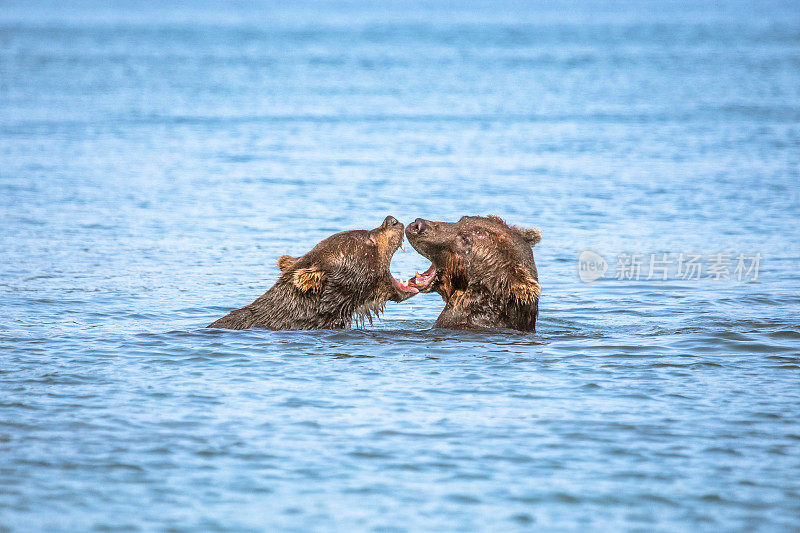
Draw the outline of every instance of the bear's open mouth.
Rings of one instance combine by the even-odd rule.
[[[403,282],[393,276],[391,276],[393,284],[398,290],[405,293],[416,294],[420,291],[417,288],[410,285],[409,282]],[[401,233],[400,241],[397,247],[395,248],[394,253],[399,249],[405,251],[404,242],[404,235],[405,234]]]
[[[393,284],[402,292],[414,294],[426,291],[433,283],[437,274],[437,270],[432,264],[431,267],[423,273],[421,274],[417,272],[414,277],[410,278],[407,282],[403,282],[392,276]]]
[[[410,282],[402,282],[396,278],[392,277],[393,283],[397,289],[398,289],[402,292],[408,293],[415,294],[419,293],[419,289],[410,285]]]
[[[430,287],[435,279],[437,274],[437,271],[433,263],[428,270],[421,274],[417,272],[413,278],[409,279],[406,285],[414,289],[418,292],[424,291]]]

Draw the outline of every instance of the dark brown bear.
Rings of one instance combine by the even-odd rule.
[[[456,223],[439,222],[417,219],[406,228],[406,234],[413,247],[421,254],[432,261],[431,267],[423,274],[418,274],[408,282],[408,286],[423,292],[439,292],[446,304],[434,327],[457,329],[503,328],[534,332],[537,317],[540,286],[531,247],[541,240],[540,230],[511,227],[497,216],[481,217],[464,216]]]
[[[400,302],[416,294],[418,290],[396,280],[390,273],[390,260],[403,241],[403,225],[389,215],[380,227],[369,231],[359,230],[340,232],[325,239],[302,257],[281,256],[278,260],[281,276],[272,288],[249,305],[231,312],[208,326],[213,328],[244,329],[257,327],[276,330],[340,329],[348,327],[354,320],[372,320],[372,315],[380,313],[388,300]]]

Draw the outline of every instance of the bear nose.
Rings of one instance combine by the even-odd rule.
[[[383,223],[383,227],[386,228],[396,226],[401,223],[399,223],[395,218],[391,216],[387,216]]]
[[[427,223],[422,218],[418,218],[408,226],[407,231],[412,234],[420,234],[424,232],[427,227]]]

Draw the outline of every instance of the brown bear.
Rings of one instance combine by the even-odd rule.
[[[466,216],[453,223],[417,219],[407,227],[406,232],[409,241],[418,252],[433,262],[431,266],[424,274],[418,274],[408,282],[408,286],[423,292],[439,292],[446,304],[434,327],[457,329],[504,328],[534,332],[537,317],[540,287],[531,247],[541,240],[540,230],[509,226],[499,217]]]
[[[234,329],[261,328],[278,330],[340,329],[348,327],[355,320],[362,323],[382,311],[387,301],[400,302],[416,294],[419,290],[399,281],[390,274],[390,264],[392,257],[403,241],[403,225],[389,215],[379,227],[368,231],[364,230],[344,231],[326,238],[302,257],[281,256],[277,261],[281,272],[280,278],[267,292],[245,307],[233,311],[206,327]]]

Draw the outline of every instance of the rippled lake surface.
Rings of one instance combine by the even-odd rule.
[[[522,530],[799,530],[800,520],[800,10],[795,3],[662,3],[478,4],[295,4],[291,7],[137,2],[129,5],[2,2],[0,29],[0,530]],[[455,332],[429,329],[444,304],[434,293],[389,306],[381,320],[360,330],[306,332],[204,330],[206,324],[263,293],[277,277],[276,257],[303,253],[333,231],[376,227],[389,213],[407,224],[416,217],[443,220],[488,212],[544,232],[534,252],[543,289],[537,334]],[[586,249],[602,255],[609,270],[592,284],[580,279],[578,257]],[[394,258],[393,271],[404,279],[429,263],[411,250]],[[701,256],[700,280],[677,272],[679,254]],[[673,270],[650,276],[650,254],[666,253]],[[761,258],[757,269],[736,273],[738,255]],[[731,255],[727,276],[709,256]],[[625,257],[641,256],[641,273],[625,267]]]

